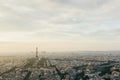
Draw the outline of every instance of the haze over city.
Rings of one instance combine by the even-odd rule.
[[[1,0],[0,3],[0,53],[5,52],[25,52],[34,51],[35,47],[38,46],[40,51],[69,51],[88,50],[98,51],[115,50],[120,50],[120,4],[119,6],[120,0],[28,0]]]
[[[0,80],[120,80],[120,0],[0,0]]]

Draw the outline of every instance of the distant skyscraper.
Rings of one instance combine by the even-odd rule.
[[[36,47],[36,58],[38,58],[38,47]]]

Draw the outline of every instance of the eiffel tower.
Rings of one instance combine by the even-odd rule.
[[[36,47],[36,57],[38,60],[38,47]]]

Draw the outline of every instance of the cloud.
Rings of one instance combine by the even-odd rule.
[[[88,9],[92,10],[90,9],[95,9],[100,7],[113,0],[91,0],[93,1],[89,0],[83,0],[85,1],[81,0],[50,0],[52,1],[56,1],[54,2],[60,3],[66,5],[73,6],[74,7],[78,7],[82,9],[85,9],[90,10]]]
[[[120,9],[119,3],[120,1],[118,0],[83,0],[85,1],[81,0],[28,0],[30,1],[24,0],[18,0],[20,1],[12,0],[3,0],[5,1],[0,1],[0,19],[1,17],[0,24],[0,31],[5,33],[8,32],[21,33],[22,37],[19,34],[18,37],[25,39],[24,40],[27,38],[32,39],[36,37],[36,39],[40,40],[44,38],[51,39],[51,40],[56,38],[59,39],[63,40],[66,39],[72,39],[77,38],[81,39],[82,38],[87,39],[91,37],[94,37],[92,38],[96,39],[96,37],[103,39],[105,39],[104,36],[108,38],[109,40],[109,38],[118,37],[119,33],[120,34],[117,30],[117,32],[115,31],[119,28],[120,22],[120,12],[119,7]],[[9,34],[5,37],[8,37],[9,39]],[[15,38],[16,36],[14,37],[17,41],[19,39]],[[116,26],[116,22],[117,20],[117,24]],[[111,35],[115,35],[113,36],[111,37]],[[27,36],[26,34],[27,32]]]

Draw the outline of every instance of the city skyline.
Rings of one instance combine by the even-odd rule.
[[[119,0],[28,0],[30,1],[24,0],[2,0],[4,1],[0,1],[0,52],[11,52],[32,51],[37,46],[39,47],[41,51],[60,51],[89,50],[97,51],[112,50],[120,50],[120,9]]]

